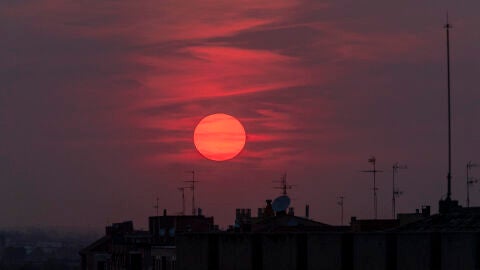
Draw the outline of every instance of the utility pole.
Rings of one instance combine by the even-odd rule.
[[[384,172],[381,170],[377,170],[376,167],[376,159],[373,155],[372,157],[368,159],[368,162],[372,164],[373,168],[372,170],[368,170],[362,171],[360,172],[372,173],[373,177],[373,205],[374,219],[377,219],[377,208],[378,210],[377,203],[377,195],[376,178],[376,174],[380,172]]]
[[[336,198],[340,200],[336,203],[340,206],[341,210],[341,215],[340,218],[342,227],[344,223],[343,224],[344,217],[343,219],[344,215],[344,196],[340,196]]]
[[[469,161],[466,166],[467,184],[467,198],[466,200],[467,208],[470,207],[470,203],[469,192],[470,186],[478,182],[479,180],[472,177],[470,177],[471,168],[476,167],[479,165],[471,162],[473,161]]]
[[[452,156],[451,133],[451,91],[450,68],[450,53],[449,34],[449,30],[451,26],[448,21],[448,12],[447,14],[446,23],[444,27],[446,30],[446,37],[447,59],[447,83],[448,105],[448,163],[447,186],[447,196],[446,200],[449,201],[451,200],[451,180],[452,176],[451,165]]]
[[[192,215],[194,216],[196,215],[195,200],[195,183],[197,183],[200,181],[196,181],[195,178],[195,172],[194,170],[186,172],[192,174],[192,180],[188,180],[184,182],[191,183],[190,189],[192,190]]]
[[[395,219],[396,217],[396,198],[403,194],[403,192],[396,188],[395,182],[396,178],[396,175],[398,175],[398,170],[401,169],[407,169],[407,166],[405,165],[400,165],[397,161],[392,167],[392,218]]]

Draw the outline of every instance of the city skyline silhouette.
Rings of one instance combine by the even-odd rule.
[[[452,198],[466,206],[468,161],[480,163],[480,126],[475,123],[480,113],[477,75],[480,68],[480,56],[475,53],[480,37],[474,33],[480,21],[476,13],[480,4],[453,5],[446,1],[397,3],[341,1],[219,1],[179,3],[148,1],[142,5],[131,2],[80,3],[44,0],[0,3],[0,18],[4,37],[0,51],[0,86],[0,199],[0,227],[49,227],[102,228],[107,223],[131,220],[145,228],[146,218],[162,208],[173,214],[182,212],[182,192],[186,198],[186,213],[191,211],[191,192],[185,181],[191,178],[185,171],[196,171],[196,206],[223,227],[231,224],[237,208],[255,208],[279,194],[271,186],[286,172],[294,187],[290,192],[293,206],[300,211],[308,203],[313,220],[340,225],[338,197],[344,196],[344,217],[372,218],[372,175],[358,172],[369,168],[368,158],[375,155],[377,169],[385,171],[376,176],[378,218],[392,218],[392,166],[397,162],[408,165],[408,170],[399,170],[395,186],[404,193],[396,199],[396,213],[411,212],[423,205],[431,205],[433,213],[438,211],[438,201],[446,196],[447,150],[446,104],[445,11],[449,11],[451,24],[452,128]],[[231,160],[219,162],[205,159],[196,149],[193,140],[194,129],[202,118],[215,113],[231,114],[242,123],[246,132],[245,148]],[[480,191],[473,178],[480,176],[480,169],[471,167],[470,206],[480,205]]]

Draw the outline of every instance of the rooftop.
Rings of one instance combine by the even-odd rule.
[[[436,214],[418,221],[401,226],[392,230],[396,232],[470,232],[480,232],[480,207],[473,207],[471,208],[462,208],[453,212]]]

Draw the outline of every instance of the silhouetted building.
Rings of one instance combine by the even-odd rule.
[[[455,211],[430,215],[430,207],[424,206],[421,211],[409,214],[399,214],[397,220],[353,220],[351,228],[330,226],[336,230],[306,230],[270,230],[251,232],[190,233],[179,236],[177,240],[177,266],[179,270],[226,269],[260,269],[264,270],[291,269],[316,269],[349,270],[367,269],[402,270],[413,269],[420,270],[443,269],[477,269],[480,265],[480,208],[459,208]],[[277,217],[288,220],[288,214]],[[273,219],[263,219],[266,223],[270,221],[277,222]]]
[[[132,221],[128,221],[120,223],[115,223],[110,226],[106,227],[106,235],[85,248],[80,252],[83,270],[110,270],[121,269],[142,270],[147,269],[151,270],[164,269],[174,270],[176,267],[176,235],[180,233],[193,232],[210,232],[216,230],[213,218],[200,215],[196,216],[168,216],[165,211],[163,216],[154,216],[149,218],[149,231],[143,231],[134,230]]]
[[[351,217],[350,228],[350,232],[369,232],[384,231],[395,228],[399,226],[415,222],[426,218],[430,216],[430,206],[422,206],[421,212],[417,208],[415,213],[401,213],[397,214],[397,219],[364,219],[362,220],[355,217]]]
[[[271,212],[267,215],[269,202],[258,211],[259,215],[253,217],[250,209],[236,209],[235,224],[227,231],[219,231],[213,224],[213,218],[198,216],[164,216],[149,217],[149,231],[135,231],[132,222],[117,223],[106,228],[106,235],[82,251],[82,261],[85,269],[164,269],[193,270],[248,269],[270,270],[285,269],[321,269],[344,270],[372,269],[399,270],[416,269],[420,270],[443,269],[478,269],[480,249],[480,208],[458,208],[454,211],[432,215],[430,206],[424,206],[413,213],[398,214],[396,220],[360,220],[352,217],[350,226],[334,226],[291,214],[286,211]]]
[[[397,218],[400,226],[403,225],[415,222],[430,217],[431,213],[431,207],[427,205],[428,206],[422,206],[421,211],[421,213],[417,208],[415,213],[401,213],[397,214]]]
[[[395,229],[396,232],[413,232],[411,231],[420,232],[480,232],[480,207],[471,207],[469,208],[459,208],[455,211],[428,216],[418,221],[403,225]]]
[[[459,204],[457,200],[452,200],[451,198],[447,197],[446,199],[442,200],[439,201],[439,213],[445,213],[454,212],[459,210],[462,208]]]
[[[240,232],[290,232],[299,231],[297,232],[306,231],[329,231],[344,230],[348,227],[334,226],[319,222],[307,218],[296,216],[294,215],[294,211],[292,207],[290,207],[288,212],[285,211],[275,212],[272,207],[271,200],[266,200],[266,204],[264,208],[258,208],[257,217],[252,217],[251,213],[251,209],[236,209],[236,213],[235,224],[230,227],[229,231]]]
[[[174,244],[175,234],[179,233],[192,232],[205,232],[212,231],[215,229],[213,217],[206,217],[198,215],[196,216],[170,216],[166,215],[164,216],[155,216],[149,217],[149,231],[153,237],[155,243],[168,244]]]
[[[351,217],[350,227],[350,231],[355,232],[367,232],[382,231],[393,228],[398,227],[400,224],[399,220],[395,219],[370,219],[360,220],[355,217]]]
[[[251,232],[297,232],[320,231],[334,231],[341,230],[339,226],[334,226],[301,217],[290,215],[280,215],[257,220],[252,224],[252,228]]]

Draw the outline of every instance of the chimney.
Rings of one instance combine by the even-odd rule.
[[[355,223],[357,220],[356,216],[352,216],[351,219],[351,224]]]
[[[292,207],[291,206],[288,210],[288,215],[294,216],[294,208]]]
[[[266,206],[264,211],[264,215],[262,216],[266,217],[270,217],[274,216],[274,212],[272,206],[272,200],[266,200],[267,205]]]
[[[263,216],[263,210],[265,209],[261,208],[258,208],[257,215],[257,217],[262,218]]]
[[[425,205],[427,206],[422,206],[422,216],[425,217],[429,217],[430,215],[430,213],[431,209],[429,205]]]
[[[309,218],[309,207],[308,203],[305,207],[305,216],[308,220]]]
[[[165,208],[163,211],[163,216],[167,216],[167,210]]]
[[[198,208],[198,216],[202,216],[202,208]]]

